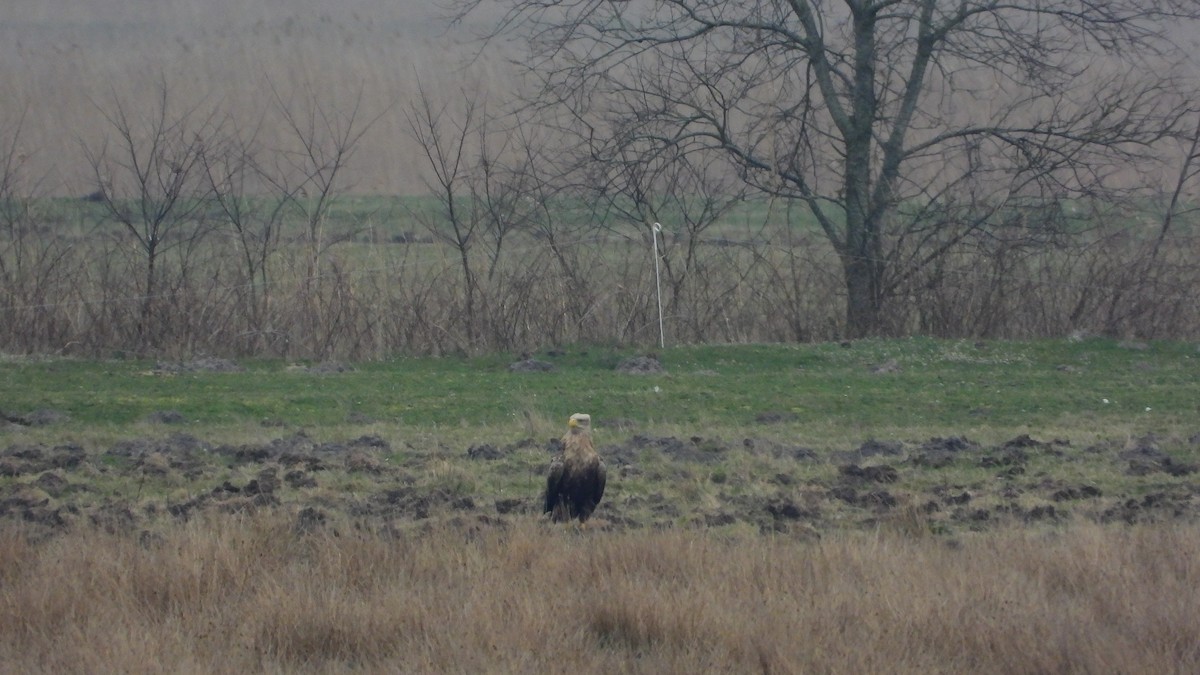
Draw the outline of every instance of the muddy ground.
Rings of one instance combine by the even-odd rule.
[[[612,529],[682,527],[742,527],[814,537],[841,528],[891,526],[938,533],[985,529],[1004,524],[1058,523],[1078,519],[1106,522],[1195,521],[1200,513],[1200,476],[1195,465],[1178,457],[1196,457],[1200,436],[1166,441],[1153,435],[1080,447],[1065,439],[1037,439],[1023,434],[991,447],[961,436],[920,441],[870,440],[856,447],[826,453],[765,438],[717,439],[632,435],[622,442],[599,447],[609,469],[609,490],[594,517],[598,526]],[[25,444],[0,440],[0,520],[18,521],[50,533],[88,525],[146,535],[207,512],[244,512],[267,508],[288,508],[299,531],[343,527],[395,529],[449,520],[489,526],[540,516],[538,488],[514,490],[511,485],[537,485],[559,443],[554,439],[424,450],[371,434],[334,442],[318,442],[303,433],[282,431],[268,443],[237,446],[213,443],[182,432],[120,440],[106,447]],[[176,420],[166,411],[159,420],[167,430]],[[9,425],[29,423],[25,418],[8,418]]]

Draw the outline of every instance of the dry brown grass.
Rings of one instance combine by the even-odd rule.
[[[633,672],[662,673],[737,672],[1195,672],[1200,666],[1200,630],[1194,609],[1200,602],[1200,530],[1195,526],[1112,528],[1084,525],[1054,531],[1008,530],[953,541],[882,534],[839,534],[817,542],[681,531],[581,531],[525,521],[503,530],[455,527],[382,535],[345,528],[301,536],[282,512],[248,517],[216,516],[155,536],[118,536],[87,530],[36,542],[10,523],[0,534],[0,667],[7,672]]]

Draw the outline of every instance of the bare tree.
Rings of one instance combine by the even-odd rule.
[[[75,275],[71,270],[73,244],[69,237],[52,236],[38,207],[47,203],[42,192],[42,180],[28,174],[29,156],[22,146],[21,136],[26,114],[24,110],[15,120],[0,122],[0,324],[7,328],[0,337],[9,348],[33,350],[60,347],[68,326],[57,306],[63,287],[71,287]]]
[[[692,291],[710,290],[716,279],[706,273],[712,256],[701,255],[703,247],[712,252],[732,242],[722,240],[708,241],[707,232],[745,198],[747,187],[733,180],[726,163],[703,152],[702,146],[695,152],[684,143],[661,143],[653,138],[640,143],[619,141],[606,148],[593,147],[591,160],[600,172],[589,184],[593,197],[608,214],[605,220],[639,225],[639,235],[654,235],[650,226],[657,222],[663,226],[661,244],[658,248],[662,272],[668,288],[666,312],[671,318],[681,320],[690,331],[692,339],[701,339],[711,311],[720,309],[718,298],[703,298]],[[736,274],[724,279],[726,292],[742,280]]]
[[[360,141],[384,112],[368,119],[362,119],[362,93],[361,89],[348,108],[323,103],[316,93],[306,88],[299,100],[282,94],[272,86],[272,95],[286,138],[292,144],[276,151],[278,164],[273,171],[260,171],[261,176],[272,178],[278,192],[285,195],[296,195],[295,205],[303,216],[314,265],[328,243],[325,232],[326,218],[335,198],[345,187],[340,182],[344,171]]]
[[[264,118],[252,127],[231,129],[204,151],[200,157],[213,202],[235,237],[245,276],[243,285],[245,309],[249,326],[245,334],[252,352],[271,346],[276,336],[270,322],[273,292],[270,262],[278,251],[285,220],[303,183],[296,180],[294,184],[273,174],[270,157],[259,138]]]
[[[172,102],[168,84],[160,80],[153,105],[142,107],[115,96],[107,106],[96,105],[114,135],[97,144],[83,143],[84,152],[97,184],[95,195],[108,214],[137,244],[144,265],[136,334],[140,349],[155,348],[162,328],[157,309],[163,302],[160,284],[162,255],[174,247],[194,245],[205,233],[203,219],[205,203],[210,187],[202,176],[201,156],[216,132],[215,113],[203,111],[197,104],[178,111]]]
[[[490,113],[483,96],[462,92],[461,106],[439,101],[422,87],[405,112],[409,133],[423,151],[431,175],[424,181],[438,203],[437,213],[414,213],[435,239],[452,247],[457,257],[465,289],[465,329],[467,343],[476,347],[481,335],[480,319],[484,317],[489,288],[500,281],[497,277],[506,241],[517,231],[529,231],[543,207],[533,200],[538,187],[537,177],[529,163],[532,157],[519,123],[512,130],[499,124],[501,118]],[[486,275],[477,268],[474,251],[481,249],[487,256]],[[498,317],[502,323],[509,317]]]
[[[1200,115],[1194,127],[1178,139],[1180,160],[1174,179],[1167,181],[1159,201],[1163,202],[1163,210],[1159,218],[1157,231],[1140,255],[1127,255],[1118,282],[1113,285],[1104,315],[1103,331],[1107,334],[1119,337],[1130,331],[1138,337],[1155,338],[1162,314],[1175,314],[1173,299],[1190,298],[1191,294],[1180,280],[1194,277],[1195,266],[1187,255],[1181,263],[1165,246],[1180,221],[1188,222],[1200,210],[1186,198],[1186,192],[1195,188],[1200,172]]]
[[[593,166],[581,171],[578,159],[562,149],[561,136],[552,129],[525,119],[519,113],[513,116],[514,124],[511,134],[516,141],[517,156],[510,168],[516,182],[521,222],[526,223],[531,234],[544,244],[544,253],[549,255],[558,276],[558,292],[553,295],[555,309],[562,322],[551,322],[544,334],[554,340],[576,340],[586,331],[585,324],[592,320],[599,300],[597,290],[589,281],[581,251],[588,250],[578,244],[591,242],[596,236],[595,229],[587,226],[585,219],[578,216],[580,210],[596,213],[597,208],[604,209],[604,191],[596,192],[597,183]],[[602,222],[609,222],[606,213],[597,219]]]
[[[1189,104],[1175,66],[1184,56],[1171,35],[1177,25],[1200,17],[1200,6],[1188,0],[1035,1],[943,0],[655,0],[651,2],[600,2],[577,0],[457,0],[455,17],[461,20],[483,4],[505,7],[489,38],[515,33],[526,37],[529,52],[522,62],[539,85],[529,98],[540,106],[568,109],[582,139],[704,147],[737,165],[741,181],[763,192],[802,203],[840,258],[846,297],[845,330],[850,337],[889,332],[887,304],[923,268],[954,249],[963,238],[1001,222],[1016,226],[1009,204],[1030,205],[1062,198],[1096,197],[1131,184],[1130,168],[1153,156],[1152,145],[1176,132]],[[1045,224],[1026,220],[1023,227],[1034,232]]]
[[[349,106],[324,103],[317,93],[305,86],[300,97],[286,96],[272,85],[272,96],[285,138],[285,147],[274,149],[272,164],[258,163],[256,174],[266,182],[276,198],[281,198],[304,224],[306,249],[304,292],[308,315],[304,327],[310,352],[316,356],[325,356],[335,325],[325,320],[340,317],[340,307],[333,307],[331,312],[322,312],[320,304],[324,298],[322,260],[330,246],[353,236],[351,231],[331,235],[326,230],[328,215],[336,197],[345,191],[344,171],[363,137],[386,111],[382,110],[372,117],[364,118],[361,88]],[[337,270],[332,270],[334,279],[341,278]]]
[[[479,292],[478,276],[471,258],[471,250],[478,238],[482,225],[481,211],[469,196],[470,171],[476,160],[471,154],[471,143],[476,134],[477,116],[481,114],[477,100],[465,94],[461,119],[455,119],[446,103],[438,103],[422,87],[419,97],[411,103],[405,113],[410,135],[422,148],[433,176],[425,182],[439,204],[439,214],[415,214],[435,238],[452,246],[458,257],[466,294],[465,302],[467,343],[473,345],[476,337],[475,328],[476,303]]]

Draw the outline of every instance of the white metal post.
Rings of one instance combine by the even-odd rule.
[[[655,268],[656,291],[660,336],[660,349],[665,349],[665,336],[662,301],[661,294],[661,285],[659,267],[658,238],[662,230],[661,223],[654,222],[652,228],[653,251]]]

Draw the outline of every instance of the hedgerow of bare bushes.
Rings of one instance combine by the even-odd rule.
[[[302,245],[280,245],[267,285],[248,278],[232,239],[215,232],[191,254],[173,256],[162,269],[161,291],[146,298],[138,270],[141,261],[110,232],[71,241],[48,233],[56,225],[29,222],[8,230],[0,241],[0,350],[11,353],[59,353],[102,357],[140,349],[144,356],[196,354],[312,358],[374,359],[397,354],[433,354],[532,349],[566,343],[652,344],[658,337],[653,261],[640,242],[598,237],[572,242],[578,267],[570,280],[543,260],[548,252],[532,237],[512,247],[493,276],[477,280],[477,309],[468,321],[463,277],[441,244],[375,242],[364,257],[359,247],[332,248],[311,268]],[[1173,240],[1169,257],[1147,273],[1138,273],[1148,254],[1131,237],[1111,236],[1066,250],[1036,251],[1007,258],[963,253],[952,268],[926,275],[892,306],[893,334],[925,333],[943,337],[1035,338],[1081,331],[1142,338],[1183,338],[1197,333],[1200,270],[1184,261],[1200,255],[1194,239]],[[817,240],[795,248],[781,245],[782,225],[737,246],[703,246],[685,285],[663,297],[667,337],[672,343],[836,340],[842,333],[837,261]]]
[[[190,355],[373,359],[394,355],[522,351],[566,343],[651,344],[659,340],[659,287],[665,336],[672,343],[831,340],[845,336],[842,266],[825,239],[768,207],[757,222],[717,219],[663,233],[657,270],[648,228],[605,220],[586,210],[585,197],[562,193],[527,210],[545,184],[521,183],[519,171],[492,185],[465,185],[431,209],[397,208],[385,215],[335,216],[334,207],[346,198],[338,179],[368,121],[352,115],[321,117],[278,102],[277,113],[297,143],[286,172],[278,150],[259,147],[210,115],[189,127],[190,112],[171,118],[164,92],[160,122],[144,128],[117,116],[114,127],[123,144],[98,144],[90,155],[99,188],[85,200],[49,200],[38,195],[13,149],[0,167],[0,352],[162,356]],[[1198,240],[1179,227],[1169,232],[1136,206],[1107,206],[1049,244],[973,231],[933,264],[897,270],[880,334],[1029,339],[1083,332],[1144,339],[1194,337],[1200,328]],[[133,158],[157,157],[141,176],[129,173]]]

